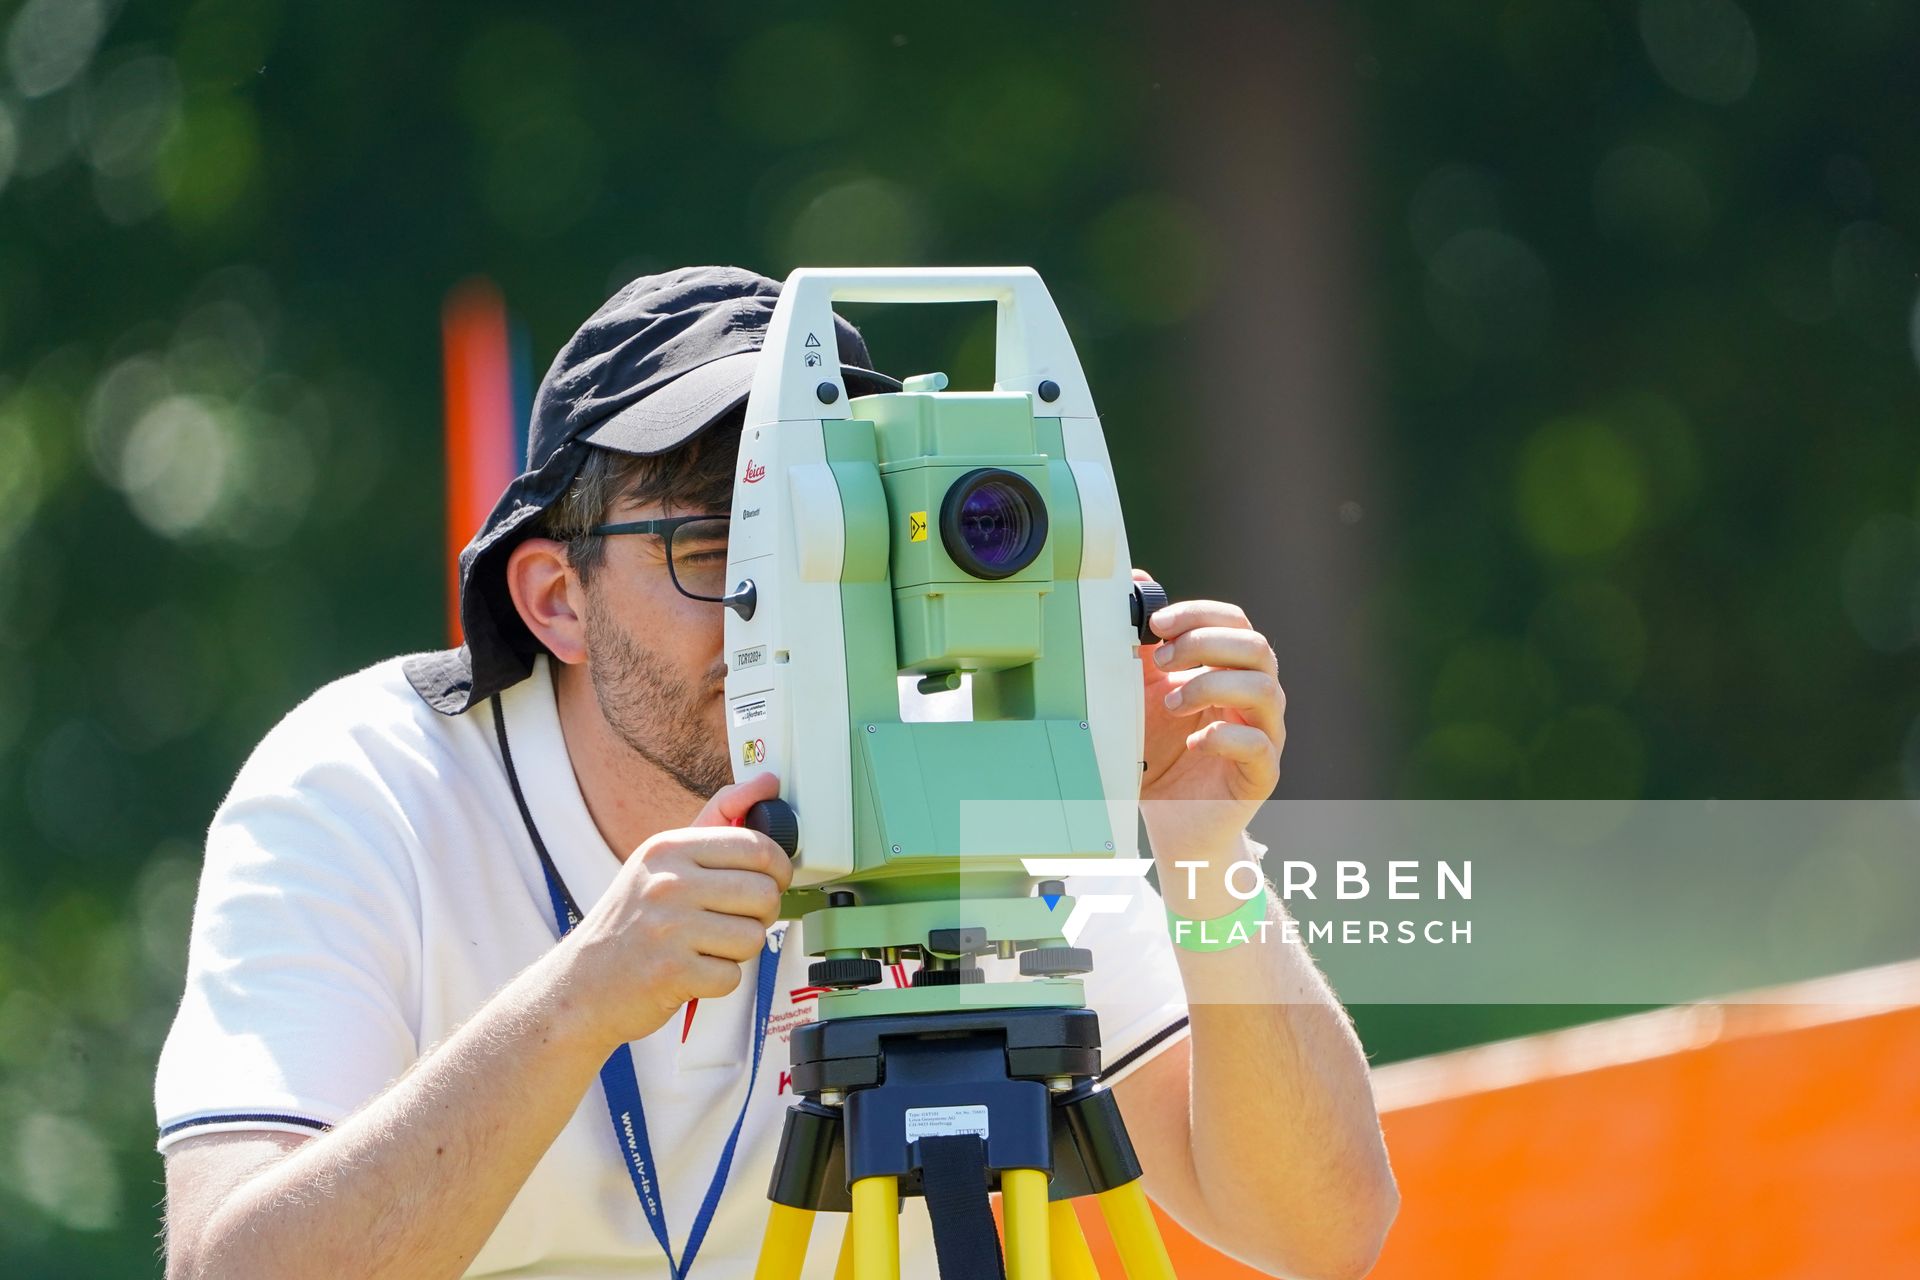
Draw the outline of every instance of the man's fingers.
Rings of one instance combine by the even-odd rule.
[[[1164,671],[1177,671],[1205,666],[1259,671],[1277,677],[1277,665],[1274,653],[1264,636],[1253,630],[1205,625],[1186,632],[1175,640],[1161,644],[1153,651],[1152,661]]]
[[[757,873],[770,877],[782,892],[789,886],[793,873],[792,863],[783,850],[764,834],[740,828],[703,828],[685,832],[676,842],[676,848],[700,867],[716,870],[730,870]]]
[[[1277,737],[1281,731],[1280,720],[1283,713],[1284,697],[1276,680],[1263,672],[1239,670],[1207,670],[1191,678],[1167,696],[1166,704],[1169,710],[1184,715],[1212,708],[1227,709],[1237,712],[1251,724],[1271,737]]]
[[[688,928],[685,938],[700,955],[742,964],[751,960],[760,953],[766,941],[766,928],[755,920],[743,916],[706,912],[700,914]]]
[[[740,986],[743,978],[742,963],[702,954],[689,957],[679,977],[688,998],[719,999],[729,995]]]
[[[1194,749],[1239,762],[1254,762],[1276,758],[1274,743],[1264,732],[1252,726],[1222,721],[1215,721],[1188,736],[1188,745]]]
[[[775,775],[768,771],[750,779],[724,787],[711,798],[690,825],[695,827],[738,826],[752,805],[760,801],[778,796],[779,782]]]
[[[762,928],[770,927],[778,918],[782,885],[769,873],[756,870],[707,868],[698,878],[693,896],[697,905],[706,911],[758,921]]]
[[[1216,721],[1189,735],[1187,741],[1190,749],[1234,762],[1248,781],[1256,787],[1271,787],[1279,776],[1279,748],[1264,732],[1252,726]]]
[[[1170,640],[1198,627],[1211,626],[1247,629],[1251,626],[1246,614],[1239,606],[1226,602],[1206,600],[1185,600],[1172,603],[1156,611],[1150,620],[1150,629],[1163,640]]]

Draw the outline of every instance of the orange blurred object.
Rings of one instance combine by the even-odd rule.
[[[1374,1076],[1403,1205],[1373,1280],[1620,1280],[1768,1280],[1920,1276],[1920,961],[1744,995],[1730,1002],[1684,1006],[1383,1067]],[[1264,1275],[1213,1252],[1158,1214],[1180,1280],[1233,1280]],[[1078,1204],[1102,1277],[1124,1275],[1090,1201]]]
[[[459,618],[458,557],[517,471],[511,358],[506,309],[498,291],[489,281],[475,279],[463,283],[448,294],[442,309],[443,364],[445,417],[447,563],[449,567],[449,637],[456,646],[463,640]]]

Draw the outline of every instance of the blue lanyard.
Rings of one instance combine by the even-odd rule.
[[[705,1237],[722,1193],[753,1093],[753,1087],[766,1039],[777,975],[779,939],[784,936],[784,929],[766,942],[759,958],[751,1065],[745,1099],[724,1146],[679,1262],[674,1259],[656,1175],[631,1048],[622,1043],[601,1068],[600,1077],[608,1110],[627,1170],[649,1225],[665,1255],[673,1280],[684,1280]],[[578,911],[549,859],[541,857],[558,930],[563,938],[579,921]]]

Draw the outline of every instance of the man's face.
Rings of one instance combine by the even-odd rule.
[[[669,573],[665,540],[651,533],[607,536],[604,558],[586,585],[587,666],[598,705],[608,725],[632,750],[668,774],[689,792],[704,799],[733,781],[724,718],[723,605],[689,598],[677,589]],[[685,582],[697,571],[713,577],[724,571],[725,541],[698,542],[683,535],[675,537],[673,555]],[[607,516],[608,521],[628,521],[694,513],[623,500]]]

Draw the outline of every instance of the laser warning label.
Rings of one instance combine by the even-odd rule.
[[[911,542],[922,542],[926,540],[927,534],[927,511],[916,511],[909,514],[909,537]]]

